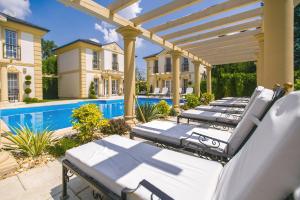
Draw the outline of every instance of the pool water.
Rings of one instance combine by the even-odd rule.
[[[117,117],[122,116],[124,112],[124,100],[96,100],[94,101],[80,101],[75,103],[54,105],[34,107],[30,107],[13,109],[4,109],[0,110],[0,118],[10,127],[14,127],[25,126],[25,125],[35,132],[41,131],[45,129],[52,130],[56,130],[72,126],[71,121],[72,110],[81,106],[85,104],[92,103],[97,104],[102,112],[105,118],[110,119]],[[137,102],[141,105],[146,103],[155,104],[162,100],[161,99],[155,98],[139,98]],[[173,105],[171,99],[165,99],[169,105]]]

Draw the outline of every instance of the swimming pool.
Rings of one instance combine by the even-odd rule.
[[[73,126],[71,123],[71,118],[72,110],[79,107],[84,104],[93,103],[98,105],[103,114],[105,118],[110,119],[116,117],[122,116],[124,112],[124,100],[95,100],[93,101],[79,101],[75,103],[53,105],[43,106],[28,107],[12,109],[0,109],[0,117],[9,127],[28,126],[32,131],[37,132],[45,129],[52,130],[56,130]],[[146,103],[155,104],[162,100],[158,98],[139,98],[138,100],[139,104],[144,104]],[[172,105],[172,99],[165,99],[169,105]]]

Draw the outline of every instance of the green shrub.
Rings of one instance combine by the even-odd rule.
[[[4,143],[4,149],[10,150],[17,153],[21,153],[27,156],[34,157],[40,156],[41,155],[46,152],[47,148],[56,140],[53,137],[53,133],[52,131],[44,130],[43,132],[39,132],[35,133],[25,126],[26,127],[14,128],[12,129],[15,134],[11,132],[7,132],[3,137],[10,141],[10,143]]]
[[[94,82],[91,82],[89,89],[89,93],[88,97],[91,99],[96,99],[97,98],[95,90]]]
[[[29,81],[33,78],[29,75],[26,75],[25,78],[25,80]]]
[[[172,107],[169,112],[169,116],[177,116],[178,114],[176,110]]]
[[[42,101],[36,98],[25,97],[23,101],[28,104],[33,103],[37,103],[42,102]]]
[[[25,85],[29,86],[31,83],[31,81],[30,80],[26,80],[25,83]]]
[[[144,116],[145,122],[149,122],[160,117],[162,115],[160,115],[158,110],[156,106],[148,103],[144,103],[146,104],[140,105],[140,109],[141,109],[140,111],[137,105],[136,108],[136,117],[138,121],[144,122],[142,115]],[[142,112],[142,114],[140,113]]]
[[[53,145],[48,147],[48,150],[49,154],[54,155],[52,156],[58,157],[63,156],[67,150],[78,146],[81,144],[79,139],[75,138],[70,138],[66,137],[59,140]]]
[[[168,115],[170,110],[170,106],[168,104],[165,100],[161,100],[158,104],[156,104],[157,109],[159,114],[163,116],[167,116]]]
[[[102,126],[106,126],[108,121],[104,119],[101,112],[96,104],[87,104],[73,110],[72,119],[71,121],[73,125],[73,129],[77,130],[79,132],[78,136],[81,142],[86,143],[84,142],[88,142],[92,140],[94,136],[94,133],[98,132]]]
[[[199,105],[200,105],[199,97],[195,96],[197,95],[192,94],[188,94],[187,96],[186,94],[186,103],[189,108],[193,108]]]
[[[109,120],[108,125],[101,128],[101,132],[106,135],[114,135],[112,134],[124,135],[131,131],[131,127],[128,125],[124,119],[111,119],[113,120]]]
[[[200,97],[201,104],[206,105],[207,105],[212,101],[214,100],[214,95],[212,94],[207,93],[203,93],[202,95],[201,93],[201,99]]]
[[[190,109],[187,104],[183,104],[185,105],[180,106],[181,109],[186,110]]]
[[[24,92],[26,93],[24,94],[28,94],[27,95],[31,93],[33,91],[29,88],[25,88]]]

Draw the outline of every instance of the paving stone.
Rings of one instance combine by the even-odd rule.
[[[76,195],[69,189],[68,188],[67,192],[69,196],[68,200],[79,200],[78,196],[77,198]],[[52,196],[48,199],[46,200],[60,200],[62,193],[61,192],[57,194],[53,196]]]
[[[90,187],[81,192],[77,195],[79,198],[79,199],[84,200],[94,200],[94,198],[92,194],[92,190]]]
[[[73,176],[70,180],[69,184],[68,182],[68,187],[72,188],[71,189],[76,195],[88,187],[88,184],[80,178],[75,176]]]
[[[0,191],[1,197],[0,195],[1,200],[11,200],[18,199],[22,197],[22,195],[25,191],[20,182],[16,176],[14,176],[0,181]]]

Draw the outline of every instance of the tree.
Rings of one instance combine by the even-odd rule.
[[[90,99],[96,99],[97,98],[95,90],[94,82],[91,82],[89,89],[89,95],[88,95]]]
[[[300,69],[300,5],[299,5],[295,8],[294,17],[294,35],[294,56],[295,54],[294,63],[295,69]]]
[[[54,41],[48,40],[46,40],[42,39],[42,58],[45,59],[54,55],[53,50],[53,49],[57,48],[57,46]]]
[[[53,42],[55,41],[46,40],[42,39],[42,59],[43,57],[42,66],[42,70],[43,74],[57,74],[57,59],[55,55],[54,54],[53,49],[57,47],[57,45]]]

